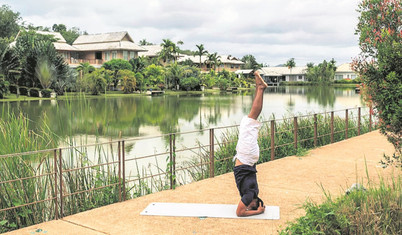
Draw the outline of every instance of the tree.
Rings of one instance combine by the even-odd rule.
[[[12,11],[9,6],[5,5],[2,5],[0,9],[0,38],[8,38],[16,36],[20,28],[19,23],[19,21],[21,21],[20,13]]]
[[[203,44],[199,44],[201,45],[196,45],[197,49],[197,50],[194,54],[194,55],[198,55],[199,57],[199,67],[202,68],[202,56],[204,55],[208,55],[208,51],[206,50],[205,49]]]
[[[285,65],[286,66],[290,69],[290,73],[292,73],[292,68],[296,66],[296,64],[294,60],[294,58],[292,58],[288,60]]]
[[[147,85],[154,86],[159,85],[164,83],[164,75],[165,77],[164,69],[162,66],[158,66],[153,64],[151,65],[150,65],[145,68],[143,73],[144,73],[145,84]]]
[[[184,75],[184,71],[183,66],[180,65],[176,63],[173,64],[170,64],[167,68],[166,79],[167,77],[167,87],[170,88],[174,87],[172,88],[178,89],[177,86],[178,84],[179,86],[180,78],[182,78]]]
[[[128,61],[121,59],[113,59],[105,63],[101,66],[107,70],[113,71],[113,84],[114,88],[116,88],[118,84],[119,80],[117,76],[119,70],[133,70],[132,66],[129,61]]]
[[[52,26],[52,30],[55,32],[63,32],[67,30],[66,26],[63,24],[55,24]]]
[[[141,46],[150,45],[154,45],[154,44],[149,42],[145,39],[143,39],[139,41],[139,43]]]
[[[129,61],[130,65],[131,63],[132,69],[135,73],[140,72],[144,71],[143,70],[147,65],[146,57],[142,56],[139,57],[130,59]]]
[[[245,63],[242,65],[241,66],[242,69],[249,69],[256,70],[264,66],[261,66],[263,65],[258,63],[253,55],[249,54],[250,55],[246,55],[240,60]]]
[[[220,65],[221,62],[220,57],[217,53],[216,51],[215,53],[209,54],[208,55],[207,63],[212,67],[213,67],[213,70],[216,70],[216,67]]]
[[[106,86],[106,81],[104,77],[105,73],[105,69],[103,68],[99,69],[98,69],[91,73],[89,73],[84,76],[85,85],[86,90],[92,94],[93,95],[97,95],[104,91]]]
[[[180,80],[180,84],[181,88],[187,91],[188,91],[192,90],[198,86],[199,86],[199,79],[198,79],[194,77],[186,77]]]
[[[171,60],[175,61],[177,50],[176,44],[175,44],[169,39],[163,39],[163,43],[161,43],[162,49],[159,54],[159,57],[164,60],[163,61],[167,63]]]
[[[363,0],[359,5],[357,10],[360,14],[356,32],[359,36],[359,45],[361,52],[358,57],[353,60],[352,68],[358,73],[364,84],[363,93],[367,99],[373,106],[379,119],[379,127],[381,132],[385,135],[395,148],[397,157],[401,160],[402,112],[402,34],[401,30],[402,20],[402,16],[401,0],[395,0],[380,1],[376,0]]]
[[[46,56],[43,56],[38,59],[37,65],[36,63],[35,74],[36,78],[39,80],[44,90],[45,89],[49,89],[52,83],[53,79],[55,79],[56,70],[54,65],[50,63],[50,62]]]
[[[118,77],[121,82],[121,84],[123,88],[123,92],[127,94],[129,93],[133,93],[135,89],[136,85],[136,82],[135,73],[129,70],[120,70],[118,73]]]
[[[308,65],[306,77],[308,81],[310,81],[314,83],[328,83],[332,81],[333,81],[335,73],[336,68],[334,64],[337,63],[332,59],[333,60],[329,63],[325,60],[321,63],[316,66],[315,67],[313,63],[309,63]]]

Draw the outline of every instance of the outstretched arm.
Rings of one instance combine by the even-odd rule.
[[[236,211],[236,215],[239,217],[243,217],[248,216],[255,215],[259,214],[264,213],[265,209],[265,206],[259,206],[257,210],[248,210],[246,205],[240,200]]]

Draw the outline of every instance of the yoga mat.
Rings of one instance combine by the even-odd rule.
[[[155,202],[148,205],[140,214],[141,215],[165,216],[188,217],[197,217],[204,218],[208,217],[215,218],[221,218],[244,219],[257,219],[278,220],[280,217],[280,213],[279,206],[266,206],[264,214],[255,215],[246,217],[237,217],[236,213],[237,205],[223,204],[209,204],[187,203],[159,203]]]

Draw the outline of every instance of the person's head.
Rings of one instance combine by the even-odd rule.
[[[259,206],[264,206],[264,204],[262,200],[261,199],[257,197],[258,198],[254,198],[251,202],[247,208],[249,210],[257,210]]]
[[[247,209],[250,210],[257,210],[258,208],[258,200],[256,197],[255,200],[254,198],[248,206]]]

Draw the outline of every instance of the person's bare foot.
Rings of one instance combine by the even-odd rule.
[[[256,87],[259,88],[264,89],[268,87],[268,86],[265,82],[260,75],[258,71],[255,71],[254,74],[256,83]]]

